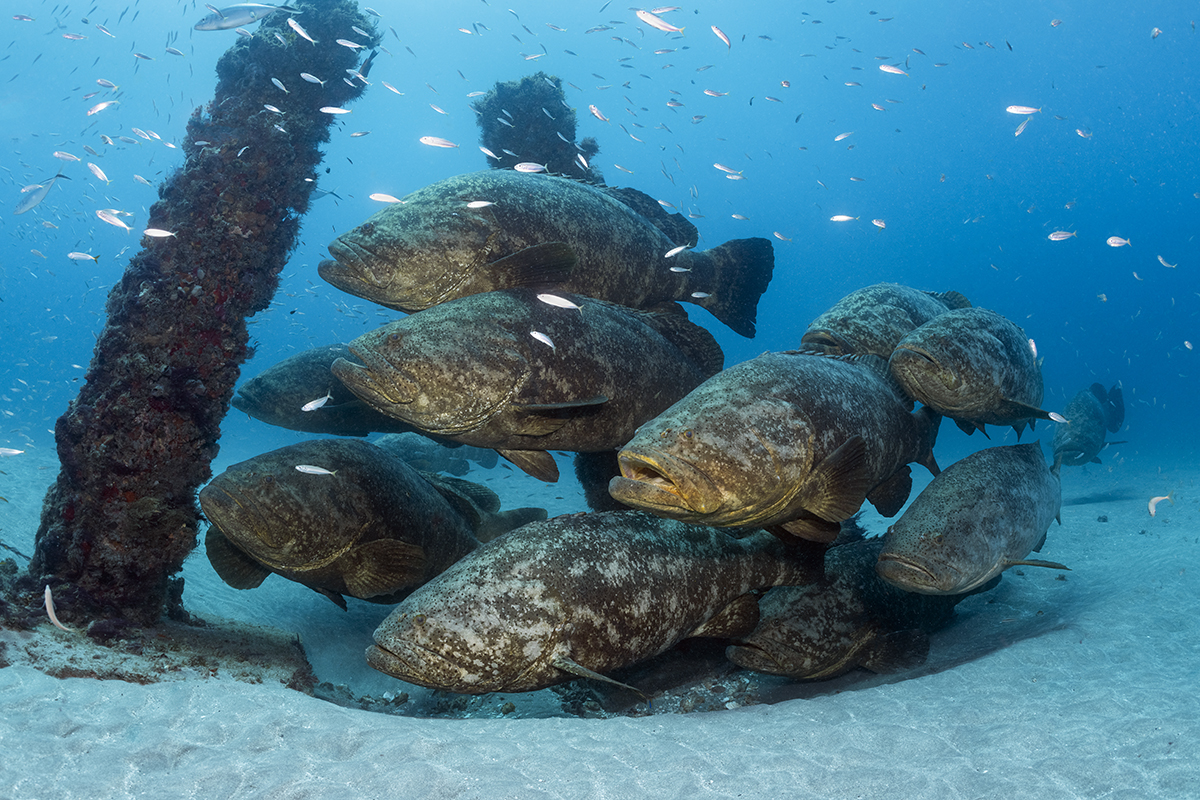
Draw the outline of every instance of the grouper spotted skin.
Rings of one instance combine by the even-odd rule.
[[[759,601],[760,619],[754,631],[726,649],[727,658],[742,667],[801,680],[826,680],[859,667],[885,674],[915,667],[925,662],[930,647],[929,635],[951,621],[956,604],[966,595],[929,595],[900,590],[878,577],[875,567],[884,540],[879,537],[836,545],[825,553],[825,581],[804,586],[783,586],[770,589]],[[1000,580],[999,576],[980,590],[992,588]]]
[[[377,410],[440,437],[478,447],[491,448],[532,475],[546,481],[557,481],[557,467],[548,450],[587,452],[613,450],[628,441],[635,429],[722,368],[723,354],[711,335],[679,313],[645,312],[566,293],[541,294],[529,289],[513,289],[464,297],[430,308],[359,337],[349,346],[362,365],[338,360],[332,370],[345,386]]]
[[[319,264],[320,276],[343,291],[410,313],[467,295],[517,287],[553,288],[638,308],[651,308],[673,300],[699,304],[741,335],[754,336],[757,301],[770,282],[774,261],[772,243],[762,238],[734,240],[707,251],[682,251],[668,259],[664,255],[678,246],[650,220],[598,188],[562,178],[504,170],[490,170],[449,178],[414,192],[328,245],[334,260]]]
[[[835,355],[873,354],[887,360],[898,342],[911,331],[950,309],[970,307],[970,302],[958,292],[932,293],[893,283],[880,283],[851,292],[814,320],[802,336],[801,347]]]
[[[199,494],[201,507],[212,524],[206,537],[207,556],[223,581],[237,589],[256,588],[272,572],[313,589],[345,609],[344,596],[391,604],[477,547],[481,541],[527,522],[546,518],[545,509],[529,508],[500,512],[498,497],[485,487],[465,481],[419,473],[373,445],[360,440],[322,439],[285,447],[234,465],[210,482]],[[317,473],[296,470],[300,465],[321,468]]]
[[[403,601],[380,625],[366,654],[369,666],[413,684],[465,694],[532,691],[580,677],[605,680],[605,673],[660,654],[687,637],[732,637],[749,633],[758,618],[752,590],[768,586],[802,584],[820,578],[819,564],[795,560],[773,536],[760,531],[739,539],[722,530],[659,519],[634,511],[566,515],[520,528],[481,547]]]
[[[968,435],[977,429],[985,432],[984,424],[1011,425],[1019,436],[1027,423],[1032,430],[1036,419],[1050,419],[1050,413],[1038,407],[1043,400],[1043,382],[1040,365],[1027,336],[1021,328],[996,312],[980,308],[965,308],[950,311],[935,317],[900,340],[888,361],[891,373],[911,397],[950,418]]]
[[[910,462],[918,462],[938,474],[932,451],[940,416],[924,408],[913,415],[911,401],[903,397],[888,377],[883,360],[870,356],[843,358],[801,352],[769,353],[721,372],[641,428],[618,455],[622,476],[613,478],[608,489],[615,500],[657,515],[715,526],[780,526],[790,535],[826,543],[837,537],[840,522],[852,516],[868,498],[885,517],[898,513],[911,491]]]
[[[1124,421],[1124,407],[1121,387],[1116,385],[1106,392],[1101,384],[1093,383],[1089,389],[1078,393],[1063,410],[1062,415],[1068,422],[1056,426],[1052,447],[1056,463],[1071,466],[1082,466],[1088,463],[1100,463],[1099,452],[1106,446],[1105,431],[1118,432]]]
[[[979,587],[1012,565],[1024,565],[1068,569],[1055,562],[1026,559],[1030,551],[1040,551],[1051,522],[1060,516],[1061,494],[1058,470],[1048,469],[1037,442],[1020,445],[988,448],[965,457],[937,476],[888,530],[877,564],[878,575],[903,590],[928,594],[962,594]]]

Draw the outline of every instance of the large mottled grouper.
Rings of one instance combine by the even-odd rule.
[[[988,448],[970,455],[949,467],[933,480],[887,532],[877,565],[878,575],[903,590],[928,594],[962,594],[978,588],[1012,565],[1024,565],[1069,569],[1060,563],[1026,558],[1031,551],[1041,551],[1050,523],[1060,517],[1061,495],[1058,468],[1048,469],[1037,442],[1020,445]]]
[[[539,294],[529,289],[513,289],[463,297],[425,310],[358,337],[349,347],[362,364],[340,359],[333,366],[334,376],[373,408],[432,434],[476,447],[492,448],[527,472],[548,482],[558,479],[557,467],[548,450],[595,451],[614,450],[626,442],[638,427],[722,368],[723,355],[713,336],[680,313],[647,312],[567,293]]]
[[[417,685],[467,694],[532,691],[580,677],[610,681],[605,673],[662,653],[684,638],[701,636],[732,637],[748,634],[757,621],[757,605],[751,590],[772,586],[805,584],[820,578],[820,558],[801,560],[769,534],[759,531],[739,539],[722,530],[660,519],[634,511],[566,515],[522,527],[479,548],[406,599],[380,625],[366,654],[371,667]]]
[[[504,170],[489,170],[452,177],[420,189],[372,216],[368,221],[335,239],[328,247],[334,260],[320,263],[319,275],[339,289],[389,307],[414,312],[466,295],[518,287],[552,288],[639,308],[652,308],[676,300],[700,305],[742,336],[754,336],[758,300],[770,282],[775,258],[771,241],[760,238],[734,240],[705,251],[684,250],[666,257],[679,246],[654,222],[599,188],[562,178]]]
[[[392,604],[487,540],[524,523],[547,518],[544,508],[522,508],[501,512],[499,498],[488,488],[462,480],[420,473],[376,446],[360,440],[320,439],[288,446],[233,465],[207,485],[199,494],[200,505],[212,524],[206,538],[206,552],[216,572],[227,584],[239,589],[256,588],[272,572],[313,589],[345,609],[344,596]]]
[[[1116,384],[1106,392],[1101,384],[1093,383],[1089,389],[1078,393],[1063,410],[1063,416],[1067,421],[1056,428],[1052,446],[1055,462],[1071,466],[1081,466],[1088,463],[1100,463],[1099,453],[1104,447],[1117,442],[1106,442],[1105,430],[1116,433],[1124,422],[1124,406],[1121,387]]]
[[[919,462],[937,475],[932,449],[941,417],[926,408],[911,414],[913,405],[888,376],[884,361],[874,356],[834,357],[804,352],[769,353],[722,371],[642,427],[618,455],[622,476],[613,479],[609,488],[614,499],[657,515],[715,526],[780,526],[788,535],[829,543],[840,533],[840,522],[856,513],[866,498],[886,517],[898,514],[911,492],[910,462]]]

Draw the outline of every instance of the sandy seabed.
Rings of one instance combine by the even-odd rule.
[[[340,685],[349,697],[409,697],[393,715],[343,707],[285,687],[288,670],[239,676],[232,664],[176,671],[157,683],[51,677],[15,654],[19,636],[79,642],[45,624],[34,634],[0,630],[10,644],[0,672],[0,798],[249,797],[623,798],[627,797],[952,798],[1177,798],[1196,795],[1200,784],[1200,514],[1194,459],[1175,462],[1105,452],[1105,464],[1064,472],[1062,526],[1053,525],[1041,557],[1070,564],[1070,573],[1026,568],[1009,570],[997,590],[964,600],[952,625],[935,636],[928,664],[904,675],[876,676],[862,671],[814,685],[762,680],[753,704],[720,711],[586,719],[565,715],[554,691],[480,698],[460,719],[430,718],[438,698],[367,669],[361,653],[387,608],[356,602],[347,614],[305,589],[272,576],[260,589],[239,593],[220,583],[198,551],[185,567],[187,608],[231,630],[265,661],[272,638],[280,659],[298,634],[318,680]],[[57,465],[32,452],[3,463],[0,541],[31,553],[38,508]],[[501,469],[467,476],[493,486],[509,506],[538,504],[555,513],[580,509],[578,486],[545,487]],[[1149,517],[1147,499],[1171,491],[1176,501]],[[884,522],[867,514],[867,530],[882,533]]]

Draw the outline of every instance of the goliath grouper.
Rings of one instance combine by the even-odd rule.
[[[234,407],[263,422],[296,431],[344,436],[365,436],[372,432],[401,433],[414,431],[414,427],[376,411],[343,386],[331,372],[331,364],[340,359],[354,359],[348,347],[340,343],[316,348],[298,353],[272,366],[240,386],[232,401]],[[306,411],[312,402],[322,399],[323,403]]]
[[[938,315],[900,340],[888,361],[891,373],[911,397],[950,418],[968,435],[988,424],[1012,426],[1019,436],[1027,422],[1032,430],[1036,419],[1052,419],[1050,413],[1038,407],[1043,398],[1043,378],[1031,341],[1022,329],[998,313],[980,308],[963,308]]]
[[[1106,446],[1105,431],[1118,432],[1124,420],[1124,408],[1121,387],[1115,384],[1107,393],[1101,384],[1093,383],[1089,390],[1079,392],[1062,411],[1067,422],[1056,427],[1052,447],[1055,463],[1071,466],[1081,466],[1087,463],[1100,463],[1099,452]]]
[[[255,588],[272,572],[311,588],[346,609],[343,594],[378,603],[393,603],[477,547],[480,542],[525,523],[546,518],[545,509],[525,508],[499,513],[499,499],[487,488],[464,481],[419,473],[373,445],[359,440],[323,439],[288,446],[231,466],[199,492],[201,508],[212,524],[206,536],[206,552],[216,572],[227,584],[239,589]]]
[[[1060,563],[1026,559],[1030,551],[1041,551],[1050,522],[1060,517],[1061,495],[1058,471],[1048,469],[1037,442],[1020,445],[988,448],[970,455],[951,466],[933,480],[887,532],[877,565],[878,575],[903,590],[928,594],[964,594],[984,584],[1012,565],[1025,565],[1069,569]]]
[[[898,513],[911,491],[910,462],[919,462],[937,475],[932,449],[941,417],[927,408],[911,414],[913,404],[890,381],[883,361],[875,356],[834,357],[802,352],[768,353],[720,372],[640,429],[618,455],[622,477],[613,478],[609,491],[617,501],[662,516],[709,525],[766,527],[778,525],[791,535],[822,542],[834,541],[842,521],[853,515],[868,498],[885,517]]]
[[[771,588],[759,601],[760,619],[754,631],[726,649],[726,657],[743,668],[805,680],[828,680],[859,666],[877,673],[892,673],[924,664],[930,644],[928,635],[946,625],[954,615],[954,608],[966,595],[937,596],[904,591],[882,580],[876,573],[875,564],[883,545],[882,537],[836,545],[825,553],[825,581],[805,586],[786,586]],[[993,588],[1000,579],[998,575],[979,591]]]
[[[522,527],[479,548],[403,601],[380,625],[366,654],[369,666],[410,683],[463,694],[532,691],[580,677],[614,682],[603,674],[660,654],[687,637],[733,637],[749,633],[758,618],[753,588],[807,583],[820,577],[819,565],[791,558],[780,541],[761,531],[740,539],[716,529],[654,518],[635,511],[567,515]]]
[[[970,302],[958,292],[932,293],[893,283],[880,283],[851,292],[812,322],[801,339],[801,347],[835,355],[873,354],[887,361],[898,342],[908,333],[938,315],[952,309],[970,307]]]
[[[646,312],[566,293],[539,295],[532,289],[512,289],[459,298],[396,321],[351,342],[351,351],[365,366],[340,359],[332,370],[345,386],[376,409],[437,436],[477,447],[492,448],[534,477],[556,481],[559,473],[549,450],[598,451],[615,449],[628,440],[639,425],[656,415],[722,367],[723,354],[711,335],[679,313]]]
[[[707,251],[684,251],[665,257],[678,246],[653,222],[599,189],[563,178],[504,170],[487,170],[446,179],[408,195],[328,245],[334,261],[321,261],[318,274],[339,289],[395,309],[414,312],[466,295],[517,287],[551,288],[639,308],[650,308],[675,300],[699,304],[740,335],[754,336],[757,301],[769,284],[774,264],[772,243],[762,238],[734,240]]]

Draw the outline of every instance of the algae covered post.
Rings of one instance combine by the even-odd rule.
[[[364,81],[330,81],[322,87],[300,82],[287,95],[275,88],[270,77],[308,72],[339,76],[360,65],[357,50],[336,44],[339,37],[354,37],[367,48],[378,44],[378,36],[352,33],[352,26],[370,33],[373,25],[352,0],[324,0],[294,4],[310,41],[300,37],[291,12],[270,14],[251,37],[240,37],[217,63],[218,83],[211,105],[194,113],[188,125],[184,165],[159,187],[160,200],[151,208],[147,226],[176,234],[147,240],[107,299],[107,325],[98,340],[84,387],[55,427],[61,473],[45,500],[30,573],[65,598],[66,615],[116,616],[140,623],[154,622],[163,612],[171,577],[196,545],[197,521],[196,489],[211,475],[210,464],[218,449],[219,425],[228,409],[241,364],[250,354],[245,317],[266,307],[297,236],[301,215],[306,212],[324,143],[337,116],[322,109],[340,108],[363,92]]]

